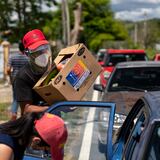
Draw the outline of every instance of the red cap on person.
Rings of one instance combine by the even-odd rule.
[[[43,117],[35,122],[35,127],[37,131],[41,137],[50,147],[51,152],[52,160],[63,160],[64,153],[63,148],[64,150],[64,145],[66,142],[68,134],[67,129],[65,125],[63,120],[58,116],[48,113],[46,113],[42,116]]]
[[[46,39],[43,33],[38,29],[34,29],[34,30],[28,32],[24,35],[23,39],[23,43],[24,47],[29,49],[32,50],[33,50],[42,45],[50,43],[46,40]]]

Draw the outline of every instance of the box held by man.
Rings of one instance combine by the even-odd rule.
[[[101,71],[101,67],[98,63],[94,57],[86,47],[84,44],[81,43],[62,49],[57,56],[54,61],[55,64],[50,71],[46,72],[40,79],[33,88],[47,103],[51,105],[52,104],[57,101],[70,100],[78,100],[82,99],[85,94],[94,82],[97,77]],[[60,71],[58,66],[63,63],[64,61],[63,67],[62,67]]]

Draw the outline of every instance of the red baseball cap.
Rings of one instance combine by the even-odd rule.
[[[51,152],[52,160],[63,160],[64,153],[63,148],[64,150],[64,145],[66,142],[68,134],[67,129],[65,125],[63,120],[58,116],[49,113],[45,113],[40,119],[35,122],[35,127],[37,131],[41,137],[50,147]]]
[[[46,39],[43,33],[39,29],[35,29],[33,30],[28,32],[24,35],[23,40],[23,44],[25,48],[29,48],[27,49],[33,50],[42,45],[50,43],[46,40]]]

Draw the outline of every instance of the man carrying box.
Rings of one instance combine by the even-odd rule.
[[[20,71],[16,77],[15,84],[16,92],[16,96],[17,100],[20,104],[21,110],[21,114],[28,112],[41,112],[45,111],[48,107],[49,106],[40,106],[40,102],[41,102],[45,101],[32,89],[33,87],[39,79],[51,66],[52,61],[51,54],[51,50],[49,44],[44,35],[40,30],[36,29],[35,29],[31,31],[30,31],[24,35],[23,40],[23,44],[25,49],[24,54],[28,55],[29,60],[29,64],[28,64],[21,70]]]

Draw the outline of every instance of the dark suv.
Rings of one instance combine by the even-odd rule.
[[[129,111],[135,102],[139,97],[143,96],[145,92],[152,91],[159,91],[160,89],[160,62],[150,61],[136,61],[134,62],[124,62],[118,63],[111,74],[111,75],[105,88],[103,88],[102,84],[96,84],[94,85],[94,89],[95,89],[102,92],[102,101],[107,101],[116,103],[116,112],[124,114],[128,114]]]

